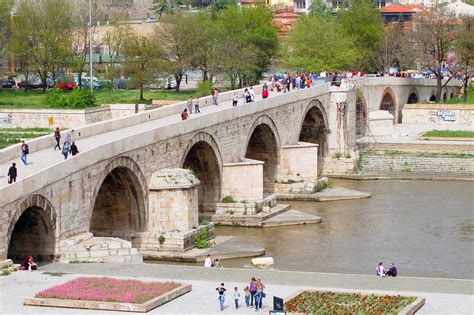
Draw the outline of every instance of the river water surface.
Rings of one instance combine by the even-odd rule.
[[[473,250],[474,230],[474,182],[426,181],[365,181],[333,180],[332,184],[372,193],[372,198],[359,200],[322,202],[290,202],[295,209],[320,216],[324,221],[320,224],[314,224],[301,226],[266,228],[216,227],[216,235],[235,235],[266,247],[267,255],[274,258],[274,269],[287,270],[368,274],[375,274],[376,265],[380,260],[386,265],[391,262],[396,263],[400,275],[411,276],[454,278],[466,278],[473,279],[474,254]],[[222,263],[226,267],[250,267],[250,258],[227,260]]]

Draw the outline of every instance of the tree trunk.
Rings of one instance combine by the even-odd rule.
[[[43,73],[40,73],[40,77],[42,85],[42,89],[43,93],[45,93],[47,88],[47,71],[43,71]]]
[[[144,101],[144,90],[143,86],[141,86],[140,91],[140,100],[143,101]]]
[[[437,72],[439,73],[436,73],[437,87],[436,93],[436,97],[435,101],[436,103],[440,103],[441,99],[442,89],[442,81],[441,72]]]
[[[176,75],[175,74],[176,86],[176,92],[180,93],[179,92],[180,90],[180,86],[182,79],[183,75],[184,74],[180,73]]]
[[[464,103],[468,102],[467,101],[468,94],[468,90],[469,76],[468,71],[466,71],[465,74],[463,82],[464,87],[463,96]]]

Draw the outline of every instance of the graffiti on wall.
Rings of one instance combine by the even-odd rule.
[[[453,110],[438,110],[436,111],[431,113],[431,115],[430,120],[434,122],[442,121],[451,122],[457,121],[456,120],[456,116]]]
[[[11,126],[13,121],[13,117],[12,113],[0,113],[0,128],[4,128],[9,127]]]

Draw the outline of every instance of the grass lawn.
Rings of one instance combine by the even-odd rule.
[[[464,103],[464,98],[463,100],[462,94],[460,97],[456,98],[454,98],[446,102],[442,102],[448,104],[473,104],[474,104],[474,88],[469,88],[468,92],[468,96],[467,101],[468,102]]]
[[[46,128],[0,128],[0,150],[8,146],[19,143],[24,139],[30,139],[50,134],[53,132]]]
[[[146,101],[139,101],[139,90],[115,90],[101,89],[94,91],[98,105],[107,104],[116,104],[120,103],[131,104],[142,103],[151,104],[152,99],[161,100],[185,100],[190,96],[195,96],[195,90],[182,91],[178,93],[173,90],[146,90],[144,94]],[[31,90],[27,91],[15,89],[2,89],[0,92],[0,109],[9,109],[13,108],[18,109],[47,109],[51,107],[43,103],[46,94],[39,90]]]
[[[363,154],[369,156],[377,156],[382,155],[388,157],[412,157],[447,158],[470,158],[468,159],[474,158],[474,154],[470,153],[454,152],[433,152],[409,151],[387,150],[383,151],[369,150],[365,150]]]
[[[426,132],[421,136],[426,137],[438,137],[457,138],[474,138],[474,133],[473,131],[453,130],[434,130]]]
[[[417,299],[414,297],[398,296],[391,296],[389,295],[381,296],[370,294],[346,293],[342,293],[319,291],[305,291],[284,304],[285,311],[292,313],[317,314],[356,314],[360,315],[379,314],[397,314],[406,306],[414,302]]]

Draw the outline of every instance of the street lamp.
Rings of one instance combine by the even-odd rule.
[[[92,93],[93,91],[93,72],[92,53],[92,0],[89,0],[89,77],[90,89]]]

